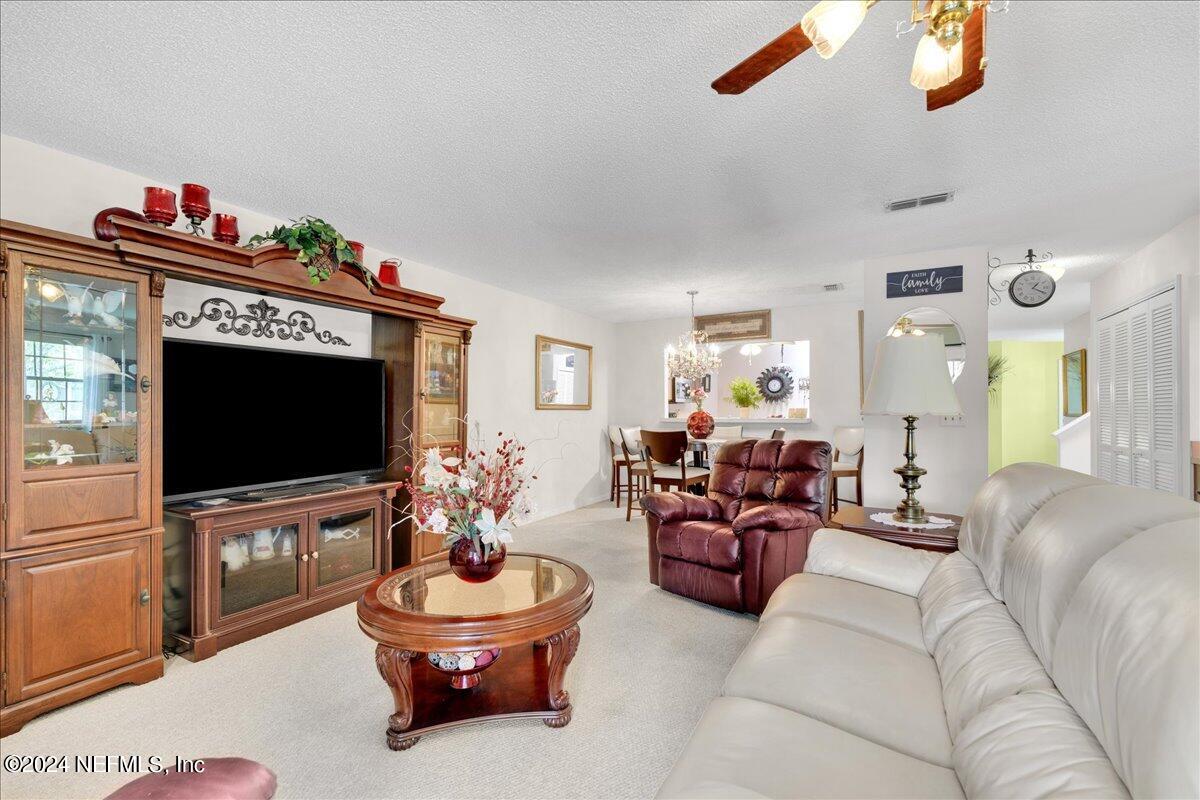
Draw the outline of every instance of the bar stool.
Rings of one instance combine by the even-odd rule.
[[[610,500],[615,501],[616,508],[621,506],[620,494],[627,489],[621,479],[620,473],[622,466],[628,471],[631,464],[636,464],[641,461],[640,442],[640,428],[629,428],[632,440],[636,445],[627,453],[622,446],[622,429],[615,425],[610,425],[607,430],[612,468],[610,484]]]

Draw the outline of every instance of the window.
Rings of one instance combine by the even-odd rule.
[[[25,399],[39,401],[41,408],[50,422],[80,424],[84,421],[84,381],[86,373],[85,365],[88,349],[88,338],[62,335],[62,343],[31,340],[25,340]]]

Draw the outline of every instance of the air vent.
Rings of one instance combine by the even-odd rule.
[[[844,284],[840,283],[832,283],[823,285],[823,290],[826,292],[836,292],[844,290]]]
[[[897,211],[945,203],[952,201],[954,197],[954,192],[950,191],[916,198],[910,198],[892,201],[885,204],[885,211]]]

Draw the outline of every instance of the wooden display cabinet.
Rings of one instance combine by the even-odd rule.
[[[367,584],[391,568],[391,502],[398,484],[383,481],[300,498],[257,502],[231,502],[217,506],[183,505],[167,507],[164,546],[164,605],[167,642],[182,644],[189,659],[202,660],[225,648],[357,599]]]
[[[3,288],[0,345],[3,427],[2,479],[3,529],[0,539],[0,648],[2,655],[0,734],[9,734],[40,713],[124,682],[142,682],[162,675],[160,608],[161,509],[153,502],[158,464],[155,455],[156,385],[161,286],[152,271],[122,266],[111,245],[63,235],[51,239],[5,227],[0,245],[0,276]]]
[[[466,422],[467,394],[467,355],[472,331],[445,327],[427,323],[419,323],[416,327],[416,375],[413,405],[416,424],[414,435],[418,452],[437,447],[444,455],[462,455],[467,447],[468,435]],[[410,535],[409,563],[418,561],[443,551],[443,536],[413,531]]]

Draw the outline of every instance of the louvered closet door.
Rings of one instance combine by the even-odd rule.
[[[1094,374],[1096,382],[1095,414],[1096,448],[1096,474],[1103,480],[1114,481],[1114,451],[1113,362],[1113,339],[1114,317],[1098,320],[1096,334],[1096,353]]]
[[[1179,315],[1174,288],[1098,321],[1096,330],[1095,391],[1096,474],[1100,478],[1117,483],[1176,493],[1182,492],[1182,445],[1183,439],[1180,396]]]
[[[1150,298],[1147,304],[1151,346],[1149,370],[1150,388],[1148,402],[1150,423],[1148,427],[1153,488],[1178,494],[1183,488],[1181,468],[1182,456],[1181,398],[1178,391],[1179,383],[1178,376],[1182,367],[1179,351],[1179,323],[1175,290]]]

